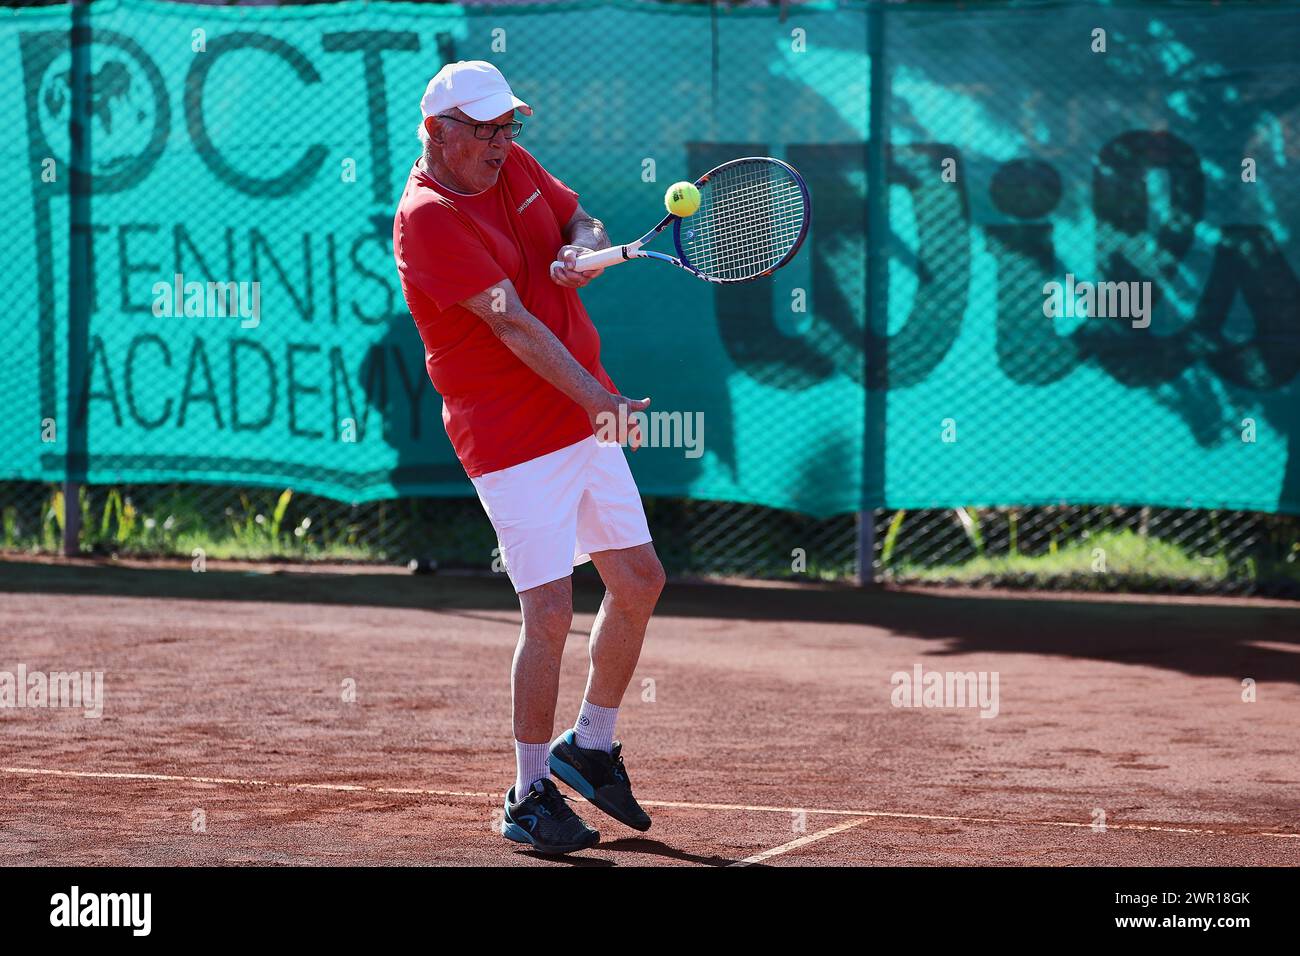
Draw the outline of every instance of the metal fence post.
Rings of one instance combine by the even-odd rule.
[[[79,540],[81,525],[81,515],[79,503],[80,482],[73,480],[65,480],[62,484],[64,508],[62,535],[62,554],[67,557],[77,556],[80,552]]]
[[[874,561],[875,533],[874,526],[874,510],[866,509],[856,513],[857,540],[857,582],[859,586],[868,586],[875,584]]]
[[[869,495],[875,490],[884,491],[887,378],[882,376],[873,399],[869,372],[873,363],[884,371],[888,367],[888,337],[871,335],[871,315],[886,313],[888,298],[888,228],[889,222],[888,141],[888,78],[885,60],[885,12],[882,3],[872,3],[866,13],[867,47],[870,63],[869,113],[866,152],[866,172],[867,190],[865,244],[866,250],[865,302],[863,336],[863,404],[864,421],[861,480],[862,506],[857,515],[857,542],[858,584],[862,587],[876,583],[874,560],[875,539],[874,510],[865,506]]]
[[[91,166],[91,114],[89,96],[91,39],[88,0],[72,0],[69,44],[71,63],[70,155],[67,176],[69,195],[68,274],[67,314],[68,318],[66,403],[64,429],[66,445],[63,487],[64,512],[62,550],[65,556],[78,555],[81,523],[79,493],[88,463],[87,420],[79,415],[86,372],[89,316],[89,239],[79,242],[76,229],[79,223],[90,236],[92,175]]]

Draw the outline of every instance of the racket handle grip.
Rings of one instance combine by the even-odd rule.
[[[579,255],[575,262],[575,268],[579,271],[592,271],[626,261],[627,257],[625,250],[632,251],[632,247],[624,246],[614,246],[606,249]]]

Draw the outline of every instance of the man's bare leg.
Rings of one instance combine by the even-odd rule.
[[[600,835],[570,808],[550,778],[548,760],[563,650],[572,619],[572,597],[571,578],[567,577],[519,593],[523,624],[512,667],[513,720],[517,761],[517,775],[513,805],[508,798],[501,830],[505,838],[530,845],[549,853],[568,853],[595,845]],[[519,812],[520,803],[528,810],[541,812]]]
[[[572,577],[566,577],[519,593],[523,623],[512,666],[513,727],[517,756],[516,799],[522,799],[535,779],[545,775],[545,748],[549,746],[553,729],[563,650],[572,622]]]
[[[664,571],[650,542],[633,548],[597,552],[590,555],[607,589],[593,628],[589,644],[590,667],[584,700],[603,708],[618,708],[638,662],[647,626],[665,583]]]
[[[552,754],[552,766],[567,783],[607,814],[627,826],[643,832],[651,827],[651,819],[635,800],[621,754],[613,753],[613,734],[619,705],[637,664],[648,623],[664,585],[664,572],[651,543],[631,548],[595,552],[590,555],[605,584],[606,592],[594,625],[589,646],[590,666],[584,698],[575,729],[562,735]]]

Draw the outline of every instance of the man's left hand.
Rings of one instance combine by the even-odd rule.
[[[550,275],[554,282],[567,288],[580,288],[602,273],[604,268],[590,271],[580,271],[575,268],[576,260],[579,255],[593,251],[585,247],[574,245],[565,245],[560,248],[556,261],[551,264]]]

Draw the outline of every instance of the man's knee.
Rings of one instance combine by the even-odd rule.
[[[662,565],[657,556],[653,552],[649,555],[644,574],[644,586],[647,594],[652,601],[657,601],[666,584],[666,574]]]
[[[649,548],[634,555],[630,555],[617,579],[611,587],[607,582],[607,588],[617,600],[642,607],[652,609],[661,594],[666,582],[666,577],[663,567],[653,549]]]
[[[520,592],[519,596],[526,637],[563,641],[571,628],[573,615],[571,579],[565,578]]]

